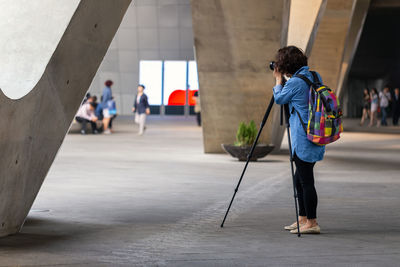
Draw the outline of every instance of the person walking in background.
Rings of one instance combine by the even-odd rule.
[[[368,89],[366,88],[365,87],[363,94],[363,107],[362,116],[360,124],[361,126],[363,125],[365,120],[369,117],[367,116],[371,116],[370,107],[371,103],[370,102],[370,93]]]
[[[199,91],[197,91],[194,93],[195,103],[194,112],[196,113],[196,117],[198,126],[201,126],[201,109],[200,102]]]
[[[398,122],[400,114],[400,92],[399,88],[395,88],[394,90],[393,99],[393,125],[396,126],[398,125]]]
[[[97,118],[95,115],[95,104],[91,102],[88,101],[80,107],[77,114],[75,118],[77,122],[81,124],[81,134],[86,134],[86,127],[87,123],[90,123],[92,128],[92,132],[93,134],[97,134],[98,133],[96,124]]]
[[[103,91],[101,99],[101,106],[103,110],[102,109],[104,133],[107,134],[111,134],[111,132],[108,127],[109,125],[110,120],[112,116],[109,112],[108,105],[108,101],[112,100],[112,94],[111,87],[113,84],[114,83],[110,80],[107,80],[105,83],[105,87],[103,90]]]
[[[370,94],[371,104],[371,109],[370,122],[369,126],[372,127],[377,119],[378,110],[379,104],[379,99],[378,92],[376,88],[373,88]]]
[[[388,86],[386,86],[382,92],[381,91],[379,95],[380,101],[380,105],[382,116],[381,120],[381,124],[382,126],[386,126],[388,125],[386,119],[388,114],[389,106],[391,99],[390,91]]]
[[[135,114],[135,123],[139,124],[139,135],[143,135],[145,128],[146,119],[146,115],[150,115],[150,108],[147,95],[145,94],[144,93],[145,86],[140,84],[137,89],[138,92],[135,98],[134,104],[132,110]]]

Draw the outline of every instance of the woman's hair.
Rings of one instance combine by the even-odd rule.
[[[378,92],[376,88],[372,88],[372,91],[374,94],[378,94]]]
[[[305,54],[304,54],[302,50],[294,46],[288,46],[280,49],[278,51],[276,55],[276,59],[275,66],[280,73],[284,74],[288,74],[292,75],[296,72],[302,67],[308,65],[307,58]]]
[[[368,88],[364,88],[363,94],[365,95],[369,95],[370,92]]]
[[[106,86],[109,87],[113,85],[113,81],[109,80],[108,79],[105,83]]]

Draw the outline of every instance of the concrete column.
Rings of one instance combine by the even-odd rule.
[[[192,0],[192,13],[196,58],[198,67],[203,126],[204,150],[209,153],[215,153],[222,152],[221,143],[234,143],[237,129],[240,122],[253,120],[259,125],[265,111],[272,93],[274,82],[271,71],[267,69],[269,61],[273,59],[277,49],[286,44],[288,17],[288,1],[260,0],[243,1],[239,0],[218,0],[214,1]],[[279,122],[269,120],[260,142],[271,143],[271,125]]]
[[[333,89],[337,89],[339,85],[339,77],[348,34],[354,7],[357,0],[328,0],[324,14],[321,20],[314,44],[311,53],[309,62],[310,68],[318,71],[321,75],[325,84]]]
[[[12,100],[0,92],[0,115],[4,122],[0,130],[0,149],[1,153],[0,168],[0,237],[18,232],[26,217],[62,142],[74,116],[100,64],[131,0],[81,0],[47,65],[42,76],[32,90],[20,99]],[[25,9],[23,1],[14,1],[15,9]],[[30,12],[26,12],[27,16],[21,23],[36,23],[29,18]],[[21,42],[24,42],[24,32],[20,33]],[[39,35],[36,42],[40,42],[43,37]],[[49,24],[48,29],[58,26]],[[24,53],[16,48],[15,53]],[[43,10],[51,7],[43,5]],[[60,4],[55,0],[54,5]],[[27,60],[26,65],[31,64]]]

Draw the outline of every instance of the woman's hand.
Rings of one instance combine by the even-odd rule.
[[[276,68],[275,68],[273,72],[273,74],[276,80],[276,85],[282,85],[282,74],[279,72],[278,72]]]

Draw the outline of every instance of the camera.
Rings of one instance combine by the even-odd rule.
[[[275,61],[271,61],[269,64],[270,71],[271,69],[273,71],[275,68]]]

